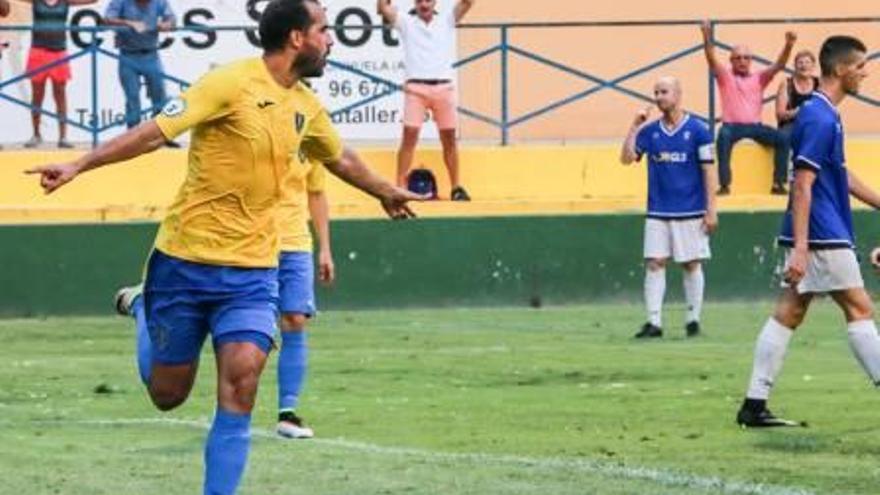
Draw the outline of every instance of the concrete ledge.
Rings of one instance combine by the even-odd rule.
[[[644,164],[624,167],[617,162],[618,146],[610,144],[567,146],[478,147],[462,149],[462,180],[475,200],[469,203],[438,201],[415,206],[419,215],[427,217],[460,217],[526,215],[553,215],[638,212],[643,211],[646,191],[646,174]],[[40,164],[70,160],[82,152],[42,151],[0,151],[0,223],[11,224],[27,223],[152,221],[160,219],[183,179],[186,166],[186,150],[161,150],[126,164],[93,171],[50,197],[43,195],[35,179],[21,173],[26,169]],[[722,211],[755,211],[784,209],[787,198],[770,196],[771,159],[769,151],[746,142],[735,149],[733,195],[719,199]],[[331,177],[327,182],[333,218],[375,218],[383,216],[383,212],[372,198]],[[880,157],[880,139],[850,140],[847,151],[851,169],[869,184],[880,186],[880,169],[872,166]],[[388,179],[394,176],[395,149],[361,149],[369,165]],[[440,151],[436,149],[422,149],[415,162],[434,170],[442,194],[448,195],[448,185]]]

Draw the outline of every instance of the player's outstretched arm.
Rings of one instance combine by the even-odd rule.
[[[791,206],[794,242],[794,248],[789,262],[789,266],[784,276],[785,280],[789,283],[794,284],[798,283],[805,276],[808,260],[809,221],[812,198],[812,187],[816,177],[816,173],[813,169],[799,168],[795,170],[795,176],[792,188]]]
[[[704,20],[701,25],[701,32],[703,40],[703,46],[704,54],[710,69],[714,72],[717,72],[721,67],[719,62],[717,56],[712,38],[712,28],[709,20]]]
[[[324,191],[308,192],[308,206],[312,223],[315,229],[318,238],[319,252],[319,265],[318,278],[321,283],[328,285],[333,283],[335,279],[335,265],[333,261],[332,251],[330,238],[329,219],[329,207],[327,199],[327,195]]]
[[[628,165],[639,160],[640,156],[636,148],[636,140],[640,129],[647,121],[652,110],[651,105],[637,113],[634,119],[622,146],[620,158],[620,162],[625,165]]]
[[[376,174],[369,168],[353,150],[346,148],[338,161],[324,164],[329,171],[344,181],[380,200],[383,208],[392,219],[401,219],[412,218],[416,216],[407,203],[414,201],[425,201],[429,198],[393,185]]]
[[[151,120],[103,144],[89,153],[74,161],[65,164],[49,165],[29,169],[24,173],[31,174],[39,174],[41,178],[41,186],[48,195],[84,172],[107,165],[128,160],[157,149],[163,145],[166,139],[155,122]]]
[[[876,209],[880,209],[880,195],[849,170],[848,172],[849,190],[852,195],[864,203]]]
[[[380,15],[384,22],[392,26],[396,25],[397,17],[397,9],[392,5],[391,0],[377,0],[377,11]]]

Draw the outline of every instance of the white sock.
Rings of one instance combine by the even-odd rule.
[[[687,305],[687,310],[686,323],[688,323],[700,320],[701,311],[703,302],[705,282],[704,274],[702,270],[702,266],[698,265],[693,271],[689,271],[685,270],[683,274],[683,284],[685,297]]]
[[[646,270],[644,288],[646,307],[647,308],[648,322],[658,327],[662,327],[662,306],[665,293],[666,283],[665,268],[657,270]]]
[[[793,334],[793,330],[782,325],[771,317],[767,321],[758,337],[755,347],[753,369],[746,397],[750,399],[756,399],[767,400],[771,389],[781,369],[789,342]]]
[[[880,336],[878,336],[877,329],[873,320],[862,320],[849,323],[847,327],[848,329],[848,338],[851,350],[859,362],[874,384],[880,386]]]

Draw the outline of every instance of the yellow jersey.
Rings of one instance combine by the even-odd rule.
[[[291,88],[284,88],[274,80],[261,58],[253,58],[232,63],[209,72],[178,98],[171,100],[155,120],[165,137],[171,140],[192,128],[187,175],[158,232],[154,247],[166,254],[199,263],[241,267],[277,267],[280,246],[278,214],[287,175],[298,162],[300,151],[322,163],[340,160],[342,153],[342,144],[328,114],[312,91],[300,83]]]
[[[324,192],[325,188],[325,172],[324,165],[320,162],[306,157],[301,153],[285,180],[284,189],[284,196],[281,203],[279,220],[280,224],[281,246],[281,251],[288,252],[311,252],[313,248],[313,240],[309,226],[308,193]]]

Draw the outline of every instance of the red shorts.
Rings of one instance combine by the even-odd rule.
[[[404,86],[404,111],[403,122],[405,126],[420,128],[425,119],[426,112],[429,110],[439,130],[455,129],[457,125],[457,117],[455,87],[452,83],[446,83],[434,85],[414,82],[407,82]]]
[[[66,51],[54,51],[38,47],[31,47],[29,53],[26,67],[26,71],[30,72],[38,70],[42,67],[64,58],[68,56]],[[38,72],[30,77],[31,81],[35,83],[44,83],[47,79],[51,79],[55,83],[65,83],[71,79],[71,73],[69,61]]]

